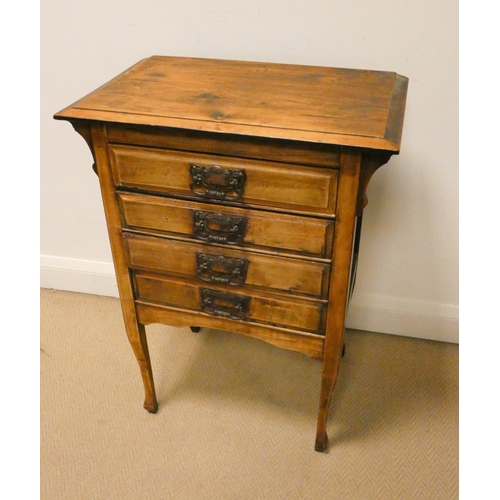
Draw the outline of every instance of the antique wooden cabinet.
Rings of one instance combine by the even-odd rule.
[[[55,119],[68,120],[87,142],[93,154],[95,170],[99,178],[127,334],[140,367],[145,390],[145,408],[152,413],[158,410],[144,325],[153,323],[222,329],[262,339],[281,348],[292,349],[323,361],[315,450],[327,449],[326,419],[342,353],[346,308],[354,281],[362,211],[366,203],[365,192],[372,173],[400,150],[408,78],[389,72],[232,61],[154,56],[143,60],[81,100],[56,114]]]

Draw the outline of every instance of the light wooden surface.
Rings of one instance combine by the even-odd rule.
[[[369,71],[206,59],[197,59],[154,56],[143,60],[99,89],[58,114],[59,117],[100,120],[110,122],[127,123],[250,135],[365,147],[395,151],[399,150],[407,84],[407,79],[391,72]]]
[[[331,250],[331,239],[334,229],[334,220],[298,217],[294,215],[274,213],[267,211],[257,211],[226,206],[215,209],[213,205],[203,203],[131,193],[118,193],[118,199],[122,210],[123,226],[129,229],[137,229],[143,232],[148,230],[178,238],[197,239],[193,233],[193,219],[196,211],[207,213],[218,213],[228,217],[247,217],[245,235],[240,245],[245,248],[261,251],[287,252],[298,256],[305,255],[309,258],[329,258]]]
[[[305,295],[320,298],[327,297],[330,266],[324,263],[279,256],[270,256],[257,253],[220,247],[214,247],[207,249],[206,245],[162,238],[158,238],[140,235],[128,234],[123,237],[130,268],[138,269],[148,269],[170,274],[191,278],[196,278],[198,268],[196,255],[202,253],[223,256],[234,259],[245,259],[249,262],[245,280],[240,286],[244,288],[261,288],[294,295]]]
[[[91,126],[92,148],[97,165],[97,171],[99,178],[105,213],[111,247],[126,330],[128,337],[141,371],[145,392],[144,407],[151,412],[156,412],[158,407],[151,364],[144,325],[138,322],[135,304],[135,296],[127,265],[125,252],[122,242],[122,234],[119,209],[115,195],[107,147],[106,128],[101,124],[95,124]]]
[[[190,174],[190,165],[194,164],[208,167],[216,165],[225,170],[234,169],[243,169],[246,173],[245,189],[240,202],[248,206],[261,206],[289,211],[299,211],[305,213],[334,215],[336,199],[337,170],[307,167],[277,163],[230,158],[214,155],[204,155],[182,152],[121,146],[111,146],[111,159],[116,185],[122,187],[141,188],[148,191],[165,192],[200,199],[190,188],[192,181]]]
[[[312,165],[332,167],[338,167],[340,163],[340,147],[319,143],[308,143],[306,148],[302,142],[283,139],[274,139],[244,135],[230,134],[205,133],[189,128],[183,129],[140,126],[136,126],[129,124],[107,123],[108,141],[113,144],[133,145],[162,148],[170,150],[189,151],[205,154],[219,154],[222,150],[225,155],[237,158],[247,158],[263,160],[269,159],[287,164]]]
[[[127,333],[142,373],[148,411],[156,412],[157,404],[144,326],[153,323],[222,329],[259,338],[281,348],[295,350],[323,361],[315,450],[324,451],[329,444],[325,426],[342,353],[345,316],[349,292],[356,221],[366,204],[366,188],[373,173],[399,151],[408,81],[395,73],[156,56],[143,61],[54,117],[69,120],[88,143],[97,165]]]
[[[317,300],[305,300],[298,298],[263,292],[258,292],[245,289],[234,290],[215,284],[201,284],[190,280],[158,275],[145,274],[138,272],[135,276],[138,299],[179,308],[198,311],[203,311],[200,302],[200,292],[201,288],[229,293],[236,299],[250,297],[248,313],[243,316],[245,321],[254,322],[276,326],[287,327],[313,333],[323,333],[325,304]],[[231,311],[234,302],[229,302],[225,304],[219,304],[224,310]]]

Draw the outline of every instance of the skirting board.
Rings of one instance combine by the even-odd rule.
[[[346,328],[454,343],[459,343],[459,323],[458,306],[387,297],[357,294],[355,290],[347,315]],[[109,263],[41,255],[41,264],[40,287],[45,288],[115,297],[119,297],[113,265]]]

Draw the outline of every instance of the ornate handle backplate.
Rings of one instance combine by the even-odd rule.
[[[201,310],[211,315],[225,317],[231,319],[241,320],[245,318],[249,310],[250,296],[238,295],[226,292],[204,288],[200,288],[201,302]]]
[[[235,201],[240,199],[243,195],[246,176],[245,170],[241,169],[224,169],[216,165],[208,166],[208,167],[192,163],[190,165],[190,173],[192,180],[190,187],[191,191],[195,194],[210,199]]]
[[[248,259],[227,257],[222,255],[213,255],[200,252],[196,252],[196,263],[197,261],[196,272],[197,276],[202,280],[208,282],[236,285],[240,285],[244,284],[246,277],[249,263]]]
[[[220,243],[237,244],[241,244],[245,235],[248,218],[243,216],[231,216],[218,213],[205,212],[198,210],[194,212],[193,225],[193,235],[198,239]]]

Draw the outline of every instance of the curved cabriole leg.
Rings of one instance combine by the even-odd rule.
[[[334,257],[331,272],[329,295],[329,314],[327,319],[323,357],[322,375],[315,450],[322,452],[328,449],[328,438],[326,430],[327,419],[333,390],[336,384],[342,350],[346,309],[349,291],[349,271],[352,263],[351,258],[353,250],[356,214],[356,204],[360,190],[360,176],[362,157],[359,152],[348,148],[343,148],[341,156],[341,165],[338,184],[338,201],[336,213],[337,220],[335,232],[333,253]]]
[[[140,368],[145,394],[144,408],[151,413],[156,413],[158,409],[152,370],[145,329],[144,325],[140,324],[135,321],[128,321],[126,325],[127,334],[134,353]]]
[[[326,427],[332,394],[336,383],[338,372],[340,355],[343,349],[343,344],[341,338],[334,352],[330,353],[325,352],[323,363],[323,369],[321,385],[320,400],[315,447],[315,451],[323,452],[327,450],[328,446],[328,437]]]
[[[83,136],[91,148],[97,170],[102,195],[116,275],[126,332],[134,353],[139,365],[145,390],[145,397],[144,408],[154,414],[158,408],[144,324],[139,323],[136,312],[132,277],[128,266],[127,257],[123,245],[120,209],[118,205],[108,150],[107,134],[106,127],[102,124],[87,124],[75,127]]]
[[[138,357],[139,364],[145,390],[145,395],[144,408],[151,413],[156,413],[158,409],[158,405],[155,390],[151,364],[144,325],[138,324],[142,354],[141,358]]]
[[[321,452],[325,452],[328,448],[328,437],[326,431],[319,432],[318,430],[316,437],[315,447],[315,451]]]

